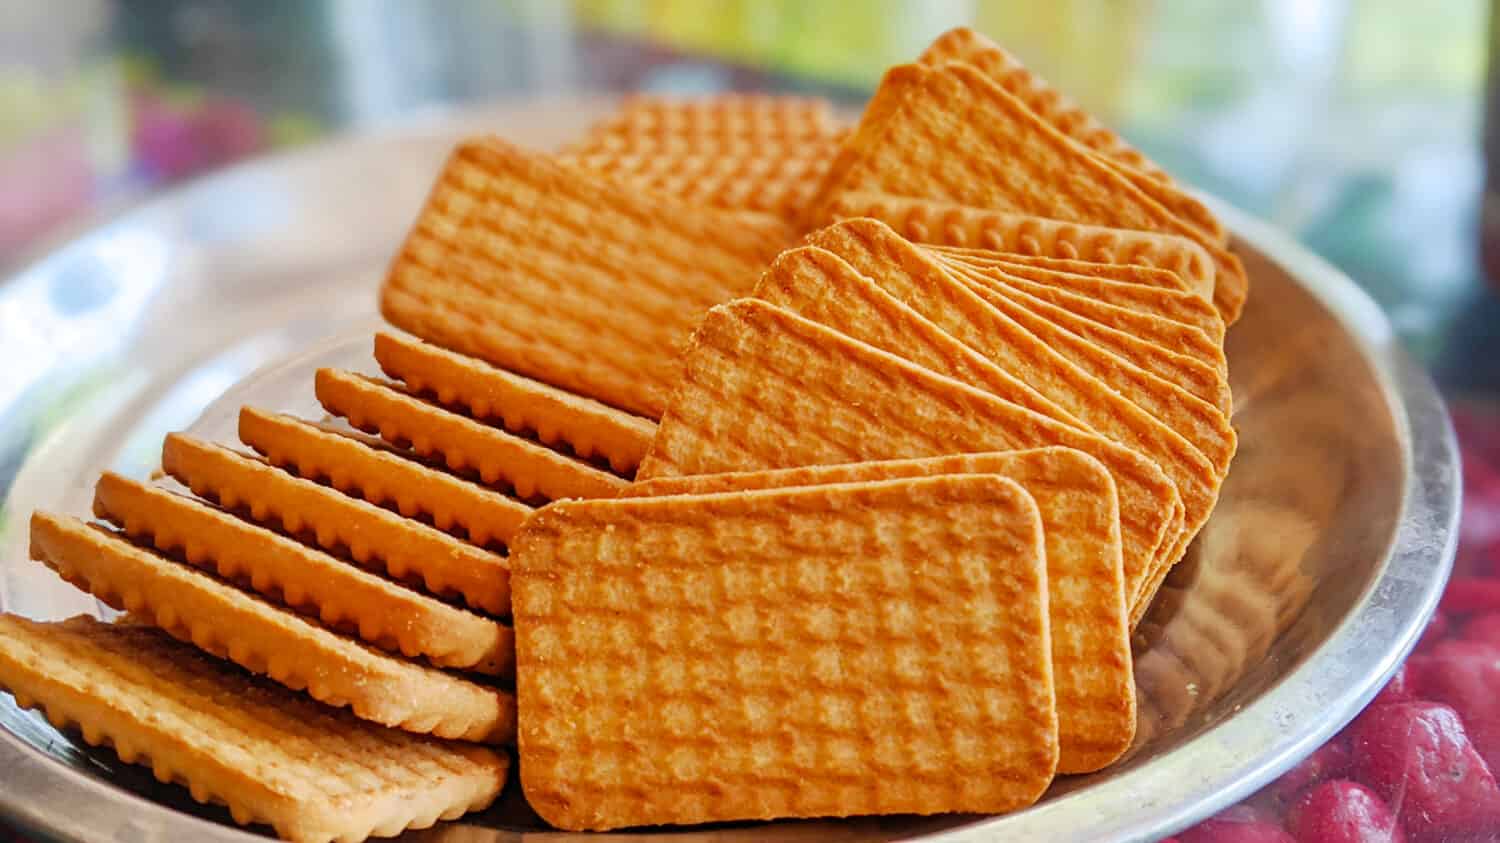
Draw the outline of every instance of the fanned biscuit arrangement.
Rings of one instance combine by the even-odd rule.
[[[552,827],[575,830],[883,814],[1006,813],[1041,799],[1056,776],[1107,769],[1139,736],[1130,635],[1212,514],[1237,447],[1224,341],[1249,291],[1244,270],[1206,204],[983,36],[960,28],[886,76],[857,125],[842,124],[822,100],[732,95],[694,100],[632,99],[557,155],[522,149],[494,136],[463,141],[447,160],[380,290],[380,310],[397,331],[376,334],[369,369],[307,372],[323,418],[243,407],[235,445],[170,434],[154,484],[106,473],[97,483],[92,522],[52,512],[32,517],[32,556],[128,617],[43,624],[0,615],[0,687],[208,800],[294,840],[359,840],[486,808],[503,785],[514,744],[523,798]]]

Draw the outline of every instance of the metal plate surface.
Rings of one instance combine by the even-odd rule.
[[[674,839],[752,840],[870,839],[1149,840],[1177,830],[1246,796],[1321,743],[1364,706],[1414,643],[1440,594],[1453,555],[1459,491],[1456,447],[1434,386],[1402,354],[1382,314],[1349,279],[1267,226],[1219,207],[1254,282],[1249,306],[1227,339],[1240,449],[1215,514],[1136,635],[1141,735],[1127,760],[1100,774],[1061,779],[1038,806],[1007,817],[897,818],[743,826],[673,833]],[[432,118],[421,124],[346,139],[232,169],[140,207],[71,242],[0,285],[0,481],[13,477],[0,517],[0,609],[46,619],[100,611],[101,606],[26,559],[26,519],[34,507],[86,514],[96,473],[106,468],[144,477],[155,466],[162,434],[185,427],[230,441],[233,411],[242,403],[312,413],[310,374],[317,365],[368,367],[378,281],[448,149],[461,136],[489,129],[531,146],[550,147],[574,135],[605,103],[515,106]],[[242,840],[226,816],[59,732],[0,693],[0,814],[25,827],[65,840]],[[491,813],[408,837],[428,841],[513,841],[539,833],[517,793],[509,793]]]

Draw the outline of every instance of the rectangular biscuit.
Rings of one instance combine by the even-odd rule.
[[[374,338],[374,357],[387,376],[405,383],[412,392],[435,399],[448,408],[462,411],[480,422],[499,424],[515,434],[534,438],[551,447],[565,446],[583,459],[606,459],[613,470],[627,477],[634,472],[654,436],[655,424],[651,421],[434,345],[379,331]]]
[[[550,824],[570,830],[758,819],[895,813],[1002,812],[1029,805],[1046,789],[1057,761],[1057,739],[1041,524],[1034,501],[1013,481],[992,475],[969,475],[724,494],[556,503],[539,511],[518,534],[515,546],[521,777],[528,803]]]
[[[93,509],[95,516],[115,523],[125,535],[258,593],[275,602],[318,618],[325,626],[352,635],[382,649],[412,658],[423,657],[439,667],[465,669],[492,675],[512,676],[514,655],[513,629],[405,588],[276,533],[248,523],[203,502],[106,472],[96,485]]]
[[[1144,455],[1094,433],[1078,430],[849,338],[829,328],[759,300],[745,299],[711,310],[696,333],[685,376],[638,476],[641,481],[658,477],[932,456],[1062,445],[1084,451],[1106,464],[1119,490],[1127,588],[1138,588],[1141,560],[1176,541],[1181,502],[1177,489],[1161,468]]]
[[[347,706],[359,718],[395,728],[447,738],[499,743],[513,741],[516,725],[515,701],[511,695],[364,646],[201,572],[134,545],[121,535],[79,520],[38,511],[31,518],[31,557],[56,571],[64,579],[117,609],[131,612],[177,638],[335,707]]]
[[[1135,279],[1157,273],[1167,277],[1167,272],[1139,267],[1092,264],[1095,269],[1087,274],[1046,267],[1008,258],[1005,253],[974,251],[959,253],[941,250],[929,250],[951,265],[972,267],[981,271],[995,270],[1003,274],[1005,280],[1032,295],[1086,317],[1096,303],[1169,320],[1199,330],[1217,347],[1222,348],[1226,328],[1222,319],[1210,302],[1194,294],[1178,289],[1161,279],[1148,283],[1141,283]]]
[[[164,439],[162,469],[196,494],[229,510],[244,510],[254,521],[272,526],[326,550],[344,550],[356,563],[443,598],[460,597],[467,606],[498,616],[509,615],[509,571],[506,558],[461,541],[433,527],[407,519],[369,503],[283,471],[258,459],[221,446],[173,433]]]
[[[847,161],[834,164],[815,204],[812,219],[828,219],[818,208],[843,191],[878,192],[961,203],[1080,223],[1181,235],[1194,240],[1213,257],[1215,265],[1214,301],[1228,325],[1237,319],[1249,286],[1240,260],[1212,237],[1180,219],[1088,150],[1053,128],[977,68],[957,61],[935,67],[903,66],[890,70],[881,84],[893,88],[901,104],[883,120],[864,120],[839,155]]]
[[[651,418],[657,416],[678,376],[681,347],[704,309],[747,290],[767,263],[795,237],[792,227],[774,216],[708,209],[623,186],[490,137],[461,143],[448,160],[408,238],[391,265],[381,293],[381,311],[393,325],[436,344],[569,391]]]
[[[990,250],[1010,253],[1024,259],[1080,261],[1154,268],[1170,271],[1185,289],[1212,301],[1215,272],[1212,258],[1201,246],[1183,236],[1079,224],[952,203],[875,193],[847,192],[833,198],[830,214],[837,219],[868,217],[882,221],[911,241],[930,246]]]
[[[471,544],[484,548],[502,547],[533,508],[513,498],[428,467],[389,450],[381,440],[366,442],[287,415],[270,413],[248,406],[241,409],[237,431],[242,442],[264,456],[270,464],[316,482],[325,482],[340,491],[397,512],[409,519],[424,517],[440,530],[463,537]]]
[[[985,391],[1012,404],[1085,433],[1098,433],[1155,460],[1175,482],[1174,472],[1159,455],[1168,449],[1153,447],[1153,429],[1162,427],[1123,398],[1106,393],[1076,395],[1068,391],[1072,385],[1063,377],[1061,389],[1042,384],[1071,407],[1107,422],[1096,429],[1027,384],[1047,380],[1028,365],[1025,354],[999,355],[990,345],[1006,343],[1006,326],[998,320],[973,325],[963,320],[964,308],[939,286],[907,295],[922,311],[909,306],[834,254],[817,247],[804,247],[782,253],[756,287],[755,297],[837,331],[848,338],[898,356],[928,370]],[[1167,528],[1172,540],[1148,542],[1157,533],[1149,528],[1129,531],[1124,556],[1126,595],[1132,598],[1175,541],[1185,515],[1183,502],[1169,502],[1172,526]],[[1161,512],[1136,507],[1156,507],[1161,502],[1125,500],[1124,517],[1132,524],[1150,524]],[[985,347],[1006,369],[963,342],[965,328],[985,331]],[[1177,436],[1178,452],[1191,447]],[[928,316],[955,329],[950,334]],[[1188,455],[1189,465],[1203,460],[1199,455]],[[908,290],[887,280],[898,293]],[[1172,438],[1171,432],[1158,430],[1154,433]],[[1176,482],[1180,496],[1188,493]]]
[[[485,485],[511,492],[523,500],[614,496],[628,481],[619,476],[516,435],[432,405],[394,386],[353,372],[324,368],[315,373],[315,389],[318,400],[332,415],[343,417],[354,427],[369,433],[379,433],[388,443],[409,448],[420,457],[439,460],[453,471],[476,475]]]
[[[439,741],[368,724],[214,660],[148,626],[106,624],[86,616],[45,624],[12,615],[0,615],[0,686],[12,691],[20,707],[40,709],[59,729],[77,729],[88,744],[111,747],[123,762],[150,766],[159,780],[183,785],[197,801],[224,804],[236,823],[270,825],[282,839],[304,843],[362,840],[370,836],[390,836],[489,807],[504,786],[510,764],[507,755],[474,745]]]
[[[1077,450],[1054,448],[751,472],[661,478],[632,485],[627,496],[696,495],[956,474],[996,474],[1017,482],[1036,501],[1043,528],[1049,598],[1048,604],[1059,729],[1059,774],[1096,771],[1117,759],[1129,747],[1136,728],[1135,695],[1123,584],[1117,498],[1113,481],[1102,464]]]
[[[1173,417],[1159,417],[1143,408],[1132,390],[1116,388],[1053,349],[1053,345],[1007,310],[992,305],[988,300],[950,275],[937,260],[874,220],[850,220],[812,234],[808,240],[831,249],[898,300],[907,304],[1014,376],[1029,383],[1094,431],[1153,460],[1172,481],[1181,495],[1183,528],[1166,547],[1159,547],[1151,557],[1132,559],[1127,548],[1127,593],[1133,607],[1151,574],[1172,563],[1211,513],[1234,446],[1234,434],[1226,419],[1218,418],[1220,439],[1203,446],[1188,434],[1194,428]],[[1137,503],[1122,496],[1122,515]]]
[[[965,62],[981,70],[1005,90],[1019,99],[1035,114],[1054,128],[1094,152],[1144,193],[1221,245],[1227,243],[1227,235],[1221,223],[1204,205],[1176,184],[1166,172],[1030,70],[997,44],[968,27],[958,27],[940,36],[919,58],[920,64],[939,66],[951,61]]]

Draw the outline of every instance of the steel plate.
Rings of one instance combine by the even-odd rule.
[[[1219,206],[1254,282],[1249,306],[1227,340],[1240,450],[1214,516],[1136,636],[1141,736],[1128,759],[1103,773],[1060,780],[1040,805],[1006,817],[899,818],[723,827],[695,834],[705,839],[1147,840],[1175,831],[1251,793],[1333,734],[1365,704],[1412,646],[1436,603],[1452,558],[1459,494],[1456,448],[1444,409],[1432,385],[1400,351],[1383,316],[1349,279],[1263,224]],[[47,256],[0,286],[0,478],[14,475],[0,518],[0,608],[39,618],[61,618],[101,607],[26,558],[26,518],[36,506],[86,514],[94,476],[105,467],[142,477],[154,467],[162,434],[182,427],[232,439],[229,415],[241,402],[309,412],[311,367],[331,363],[366,367],[380,273],[414,215],[445,152],[459,136],[487,128],[534,146],[551,146],[573,135],[602,104],[518,106],[432,118],[418,125],[354,137],[226,171],[125,214]],[[197,806],[183,794],[53,728],[0,696],[0,815],[63,840],[249,840],[218,808]],[[487,814],[409,837],[437,841],[510,841],[538,830],[514,791]]]

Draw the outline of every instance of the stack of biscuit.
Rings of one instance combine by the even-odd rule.
[[[1246,277],[1212,214],[1164,173],[979,35],[958,29],[885,78],[858,126],[845,127],[818,101],[743,96],[690,101],[633,100],[558,156],[528,151],[491,136],[463,142],[449,158],[381,290],[381,311],[396,329],[373,342],[381,377],[321,369],[311,384],[328,416],[310,421],[247,406],[239,419],[244,451],[173,434],[161,461],[176,488],[105,474],[97,488],[94,523],[38,512],[32,526],[33,556],[128,615],[118,623],[1,621],[0,685],[120,752],[292,840],[354,839],[420,826],[490,804],[506,781],[508,758],[480,744],[515,744],[525,799],[556,828],[595,829],[799,817],[1013,811],[1039,799],[1056,775],[1102,770],[1128,750],[1137,729],[1129,634],[1211,513],[1236,446],[1222,340],[1247,295]],[[192,727],[148,715],[152,700],[213,723]],[[360,780],[358,809],[327,810],[342,791]]]

